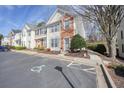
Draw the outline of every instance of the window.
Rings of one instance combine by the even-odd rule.
[[[39,29],[35,31],[35,35],[39,35]]]
[[[47,29],[39,29],[35,31],[35,35],[39,35],[46,34],[47,33]]]
[[[28,36],[31,36],[31,32],[28,32]]]
[[[123,31],[121,29],[121,39],[123,39]]]
[[[122,53],[124,53],[124,44],[122,44]]]
[[[40,30],[43,31],[40,33],[45,34],[47,33],[47,30],[45,29]]]
[[[59,31],[59,24],[55,24],[57,25],[51,26],[51,32],[55,32]]]
[[[43,46],[46,47],[47,43],[46,42],[46,38],[43,38]]]
[[[59,39],[57,38],[53,39],[51,39],[51,46],[54,47],[58,47],[59,43]]]
[[[70,47],[70,42],[69,38],[65,38],[64,41],[65,39],[64,44],[65,50],[68,50]]]
[[[70,22],[70,20],[66,20],[64,23],[64,27],[65,29],[69,29],[70,27],[71,20]]]

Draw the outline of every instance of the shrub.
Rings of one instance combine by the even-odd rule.
[[[105,44],[91,44],[86,47],[91,50],[92,50],[101,54],[105,54],[106,50],[105,46],[103,45]]]
[[[85,47],[86,47],[86,43],[83,37],[82,37],[78,34],[74,36],[73,37],[71,41],[71,50],[80,49],[80,50]]]
[[[95,49],[94,51],[99,52],[97,53],[104,54],[106,52],[106,48],[105,48],[104,44],[98,44]]]
[[[123,76],[124,78],[124,65],[120,64],[122,65],[117,65],[115,69],[114,69],[116,74],[120,76]]]
[[[15,46],[10,46],[10,49],[15,49]]]
[[[22,50],[26,49],[26,47],[16,46],[15,49],[18,50]]]
[[[90,45],[88,46],[87,47],[87,48],[94,51],[97,45]]]

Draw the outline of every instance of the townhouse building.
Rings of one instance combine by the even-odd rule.
[[[9,33],[8,38],[9,42],[8,45],[13,46],[19,46],[21,43],[21,30],[13,30]]]
[[[5,36],[2,40],[1,44],[4,45],[9,45],[9,40],[8,36]]]
[[[39,27],[35,27],[34,31],[35,29],[35,40],[36,46],[34,46],[38,48],[41,47],[47,48],[47,30],[46,23],[44,23]]]
[[[72,37],[77,34],[80,34],[84,39],[85,37],[85,35],[84,22],[81,16],[78,15],[72,12],[63,10],[64,9],[57,8],[55,11],[46,23],[44,23],[40,26],[36,26],[28,24],[25,24],[23,28],[20,32],[16,32],[12,31],[10,34],[10,45],[15,46],[21,46],[25,47],[29,49],[32,49],[36,47],[43,47],[52,51],[64,51],[69,50]]]
[[[58,50],[56,51],[60,50],[58,51],[62,50],[64,51],[69,50],[70,46],[70,43],[72,38],[75,34],[79,34],[83,37],[85,38],[85,32],[83,22],[83,20],[81,16],[71,13],[71,12],[60,9],[57,9],[54,13],[50,18],[47,23],[48,27],[48,40],[47,38],[48,42],[48,48],[50,48],[52,50]]]
[[[76,34],[80,34],[81,36],[85,38],[85,32],[83,22],[83,20],[81,16],[71,13],[67,11],[65,11],[61,9],[57,9],[49,19],[47,23],[43,26],[39,28],[35,29],[35,36],[36,46],[39,47],[37,46],[42,46],[46,48],[48,48],[53,51],[58,51],[62,50],[64,51],[69,50],[70,46],[70,42],[72,37]]]
[[[19,32],[15,34],[14,39],[14,46],[21,46],[21,31],[19,31]]]
[[[35,31],[32,29],[34,29],[32,25],[26,24],[25,25],[22,30],[21,35],[21,46],[25,47],[29,49],[32,49],[36,46],[35,41],[35,37],[34,39],[35,35]]]

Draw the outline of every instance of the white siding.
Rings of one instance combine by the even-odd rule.
[[[60,31],[56,32],[51,32],[51,30],[48,26],[47,31],[47,48],[51,48],[49,49],[56,51],[60,51],[60,45],[61,47],[60,43],[61,45],[60,38]],[[54,39],[57,38],[59,39],[59,46],[54,48],[51,46],[51,39]]]
[[[31,49],[35,48],[36,44],[35,39],[35,31],[31,30]]]
[[[20,33],[16,33],[14,37],[14,46],[21,46],[21,31]],[[18,42],[17,43],[17,41],[18,41]],[[19,44],[19,42],[20,42],[20,43]]]
[[[35,43],[35,31],[34,31],[26,25],[25,25],[22,31],[22,37],[21,38],[22,46],[24,46],[29,49],[33,49],[34,48],[36,44]],[[29,35],[30,32],[30,37]]]
[[[122,44],[124,44],[124,20],[123,20],[120,26],[119,30],[117,34],[117,39],[119,51],[119,56],[124,58],[124,53],[122,51]],[[123,31],[123,39],[121,39],[121,31]]]
[[[85,31],[83,23],[83,21],[82,17],[78,16],[74,17],[74,26],[75,34],[80,34],[84,39],[85,37]]]
[[[49,24],[59,21],[61,19],[62,15],[61,13],[57,12],[57,10],[56,10],[53,15],[52,15],[47,23],[48,24]]]

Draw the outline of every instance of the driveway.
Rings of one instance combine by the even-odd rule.
[[[60,60],[51,58],[43,57],[35,55],[29,55],[21,53],[11,52],[0,52],[0,87],[3,88],[93,88],[97,87],[96,78],[96,73],[95,68],[91,66],[87,66],[80,63],[75,63],[67,61]]]

